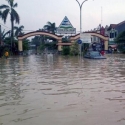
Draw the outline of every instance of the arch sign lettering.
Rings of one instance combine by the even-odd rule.
[[[67,17],[65,16],[59,27],[57,29],[57,34],[76,34],[76,28],[74,28]]]

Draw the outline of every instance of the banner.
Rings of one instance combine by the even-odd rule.
[[[91,34],[85,33],[81,33],[80,36],[81,41],[82,39],[82,43],[91,43]]]

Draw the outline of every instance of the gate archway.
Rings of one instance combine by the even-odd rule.
[[[104,36],[98,33],[92,32],[84,32],[84,34],[90,34],[91,36],[95,36],[101,38],[103,41],[104,39],[105,50],[108,50],[108,43],[109,37],[108,36]],[[80,34],[76,34],[78,35],[72,36],[71,35],[70,39],[72,43],[76,41],[76,40],[80,38]]]
[[[29,37],[37,35],[42,35],[49,36],[56,39],[58,42],[58,43],[62,43],[62,36],[60,36],[47,32],[40,31],[36,31],[34,32],[30,32],[26,34],[18,36],[18,51],[21,53],[23,51],[22,40]],[[58,45],[58,51],[59,49],[60,45],[59,47]]]

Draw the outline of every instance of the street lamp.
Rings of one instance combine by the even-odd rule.
[[[80,9],[80,41],[81,39],[82,27],[82,6],[84,2],[88,1],[89,0],[85,0],[80,4],[78,0],[75,0],[78,2]],[[80,54],[81,57],[81,44],[79,44]]]

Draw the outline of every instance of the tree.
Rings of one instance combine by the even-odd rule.
[[[62,38],[62,42],[65,43],[69,43],[70,41],[70,37],[69,36],[65,36]]]
[[[63,46],[62,53],[64,55],[69,55],[70,53],[70,47],[68,46]]]
[[[4,29],[3,32],[2,30],[0,34],[1,36],[1,41],[2,43],[0,45],[4,42],[5,42],[6,37],[8,34],[10,38],[10,35],[11,31],[10,30],[6,32],[5,31]]]
[[[29,50],[29,41],[30,43],[29,39],[24,39],[23,42],[23,50]]]
[[[2,18],[2,12],[0,10],[0,18]]]
[[[56,28],[56,24],[55,23],[47,22],[47,25],[44,26],[44,29],[54,34],[55,34]]]
[[[16,12],[14,8],[15,8],[19,5],[16,3],[14,3],[14,0],[6,0],[8,3],[8,5],[4,5],[4,4],[0,6],[0,16],[4,22],[5,24],[6,22],[8,14],[9,16],[10,14],[11,26],[11,38],[12,42],[13,40],[14,32],[13,34],[14,30],[14,20],[16,24],[17,22],[19,24],[20,21],[18,13]],[[2,10],[4,11],[1,11]]]
[[[22,25],[19,27],[16,26],[14,27],[15,31],[15,36],[18,37],[18,35],[23,35],[25,33],[22,32],[24,28],[24,26]]]
[[[73,55],[78,55],[79,51],[79,47],[77,42],[76,42],[72,44],[70,48],[70,54]]]

